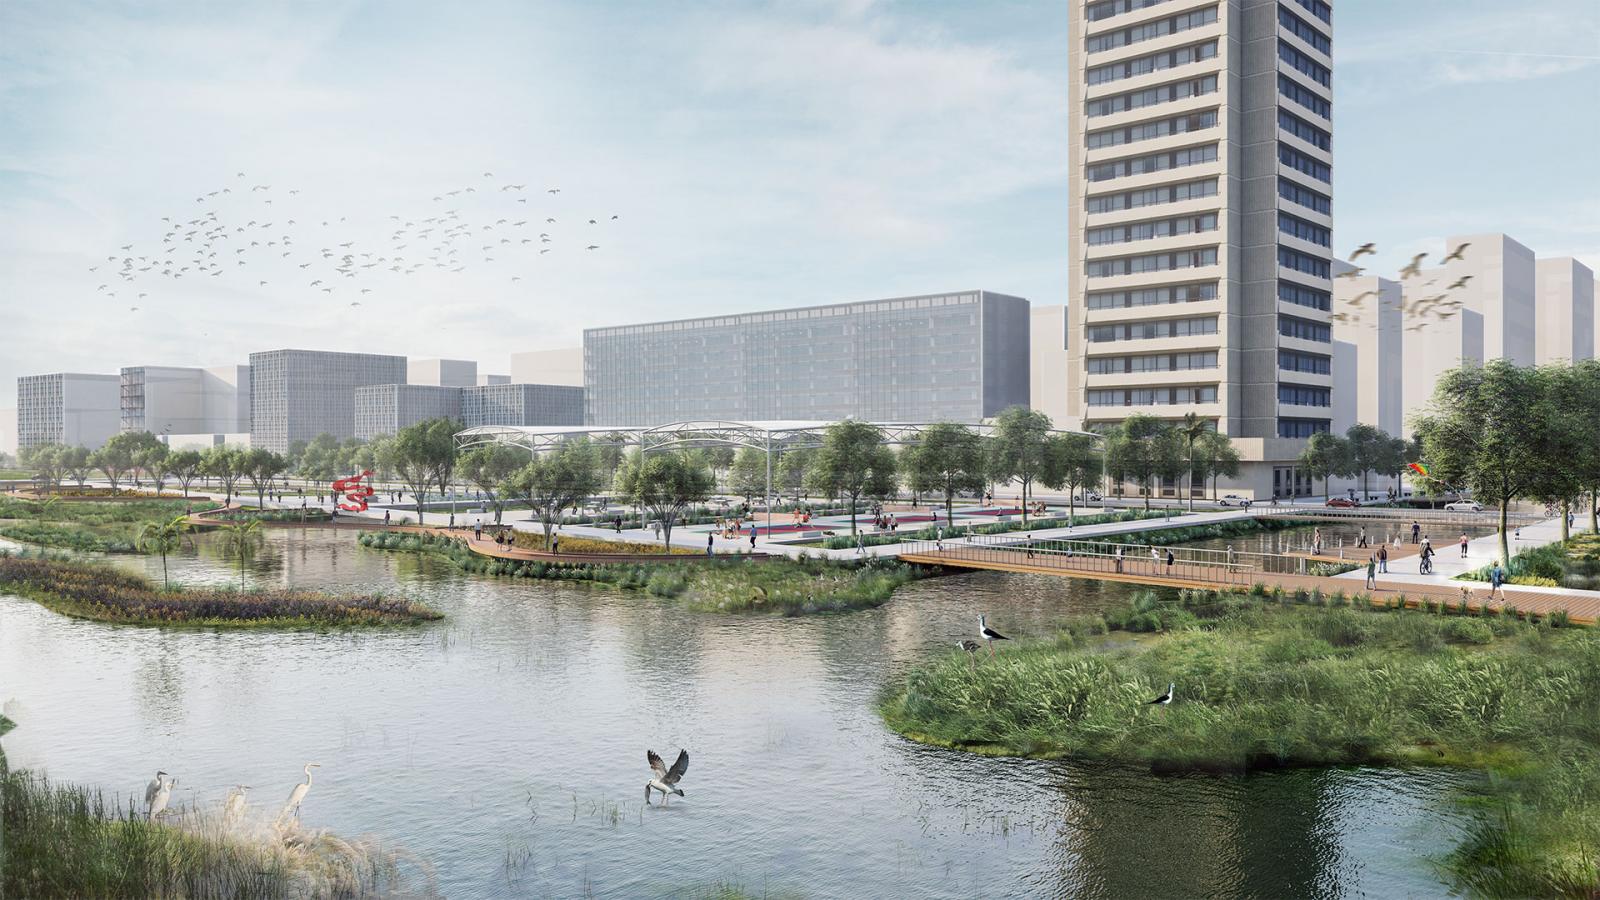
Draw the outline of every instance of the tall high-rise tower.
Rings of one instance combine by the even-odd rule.
[[[1068,331],[1070,412],[1087,427],[1110,425],[1138,412],[1174,420],[1193,410],[1230,436],[1247,463],[1239,481],[1259,495],[1310,493],[1309,481],[1292,464],[1307,436],[1329,429],[1331,417],[1331,7],[1322,0],[1076,0],[1072,17],[1070,104],[1071,202]]]

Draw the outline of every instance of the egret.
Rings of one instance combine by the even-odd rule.
[[[313,779],[311,769],[321,765],[316,763],[308,763],[302,768],[307,780],[303,783],[298,784],[294,787],[278,819],[280,823],[291,815],[298,819],[301,803],[311,787]]]
[[[686,750],[682,750],[669,770],[660,756],[654,750],[647,750],[647,759],[654,775],[651,781],[647,782],[645,796],[647,805],[649,804],[652,790],[659,790],[662,794],[662,807],[667,806],[670,795],[684,796],[684,791],[676,786],[688,767],[688,755]]]
[[[163,771],[158,771],[154,780],[147,786],[146,797],[148,819],[153,820],[167,808],[170,798],[171,790],[177,780]]]
[[[242,817],[246,803],[246,795],[251,786],[237,785],[229,795],[224,805],[223,816],[224,827],[231,830],[236,826]]]

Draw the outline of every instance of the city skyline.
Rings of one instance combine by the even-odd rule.
[[[1066,11],[844,3],[730,7],[683,17],[623,4],[634,30],[616,39],[613,15],[554,4],[527,13],[489,4],[447,15],[419,8],[388,23],[360,6],[223,13],[190,9],[137,19],[111,9],[73,13],[27,4],[9,6],[0,19],[19,39],[0,61],[7,92],[0,282],[16,344],[0,363],[0,381],[44,371],[110,371],[132,359],[198,367],[243,361],[251,350],[279,346],[478,359],[494,369],[512,352],[577,344],[585,327],[923,293],[954,283],[1019,295],[1042,307],[1067,300]],[[1373,270],[1392,272],[1409,252],[1435,251],[1445,234],[1505,230],[1540,251],[1600,264],[1600,192],[1576,148],[1593,143],[1595,125],[1555,114],[1580,106],[1600,70],[1590,54],[1600,15],[1576,2],[1535,13],[1478,6],[1414,5],[1401,12],[1350,1],[1336,10],[1336,253],[1372,239],[1384,250]],[[275,278],[160,285],[141,304],[96,298],[94,266],[124,245],[160,241],[160,215],[194,215],[195,196],[235,182],[237,171],[300,194],[313,216],[346,215],[352,240],[378,240],[392,215],[427,215],[436,195],[482,177],[562,187],[560,217],[618,214],[599,252],[553,253],[520,277],[488,268],[453,278],[397,278],[364,297],[362,308]],[[1525,141],[1551,150],[1537,173],[1513,166]],[[72,310],[74,340],[60,339],[61,310]],[[700,52],[714,41],[739,49],[714,56]],[[1470,110],[1497,110],[1489,125]]]

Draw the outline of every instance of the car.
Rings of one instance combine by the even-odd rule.
[[[1335,497],[1330,499],[1326,502],[1326,506],[1332,508],[1354,508],[1359,506],[1358,502],[1352,499],[1343,497]]]
[[[1230,493],[1224,495],[1217,501],[1224,506],[1236,506],[1247,507],[1251,501],[1237,494]]]
[[[1485,509],[1481,504],[1476,501],[1470,500],[1459,500],[1444,505],[1444,509],[1451,511],[1460,511],[1481,512]]]
[[[1083,502],[1103,502],[1103,496],[1098,492],[1090,492],[1083,497]]]

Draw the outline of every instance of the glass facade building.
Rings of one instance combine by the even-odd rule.
[[[359,386],[381,384],[404,384],[407,379],[407,359],[401,356],[297,350],[278,350],[250,354],[251,445],[282,453],[295,441],[309,441],[323,432],[341,440],[355,435],[354,394]]]
[[[970,291],[592,329],[584,331],[585,425],[647,426],[695,420],[773,421],[855,418],[886,422],[979,421],[1009,406],[1029,404],[1029,304],[1025,299],[983,291]]]

